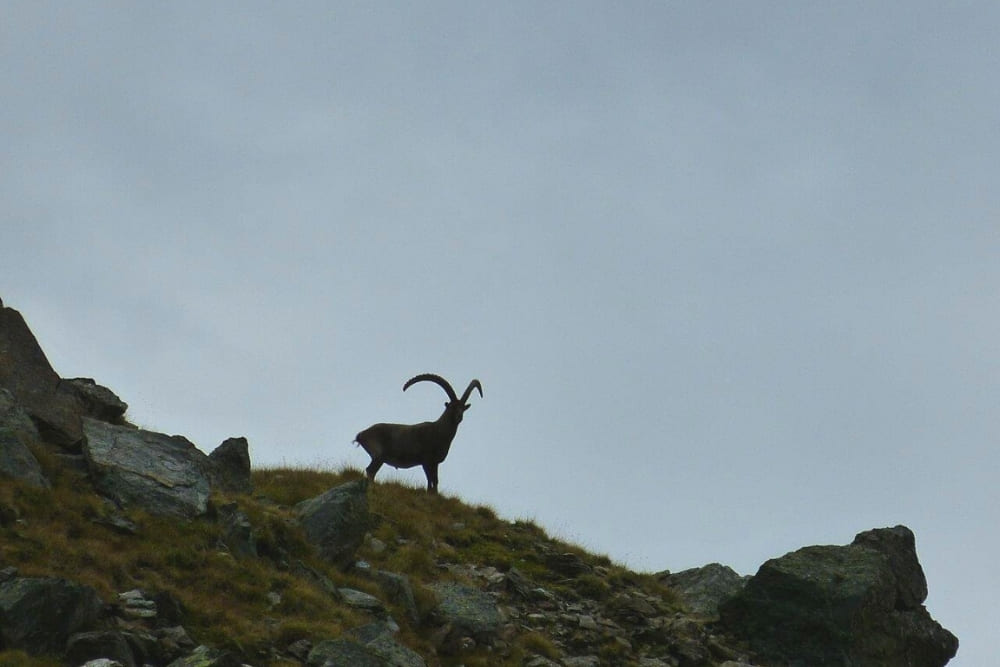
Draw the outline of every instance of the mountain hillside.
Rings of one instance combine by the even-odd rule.
[[[957,652],[957,639],[931,619],[923,605],[927,592],[912,533],[903,526],[862,532],[851,545],[805,548],[764,564],[755,577],[742,577],[718,563],[681,573],[637,573],[549,536],[530,521],[505,521],[490,508],[394,483],[369,483],[358,470],[255,469],[244,438],[231,438],[207,455],[182,437],[142,430],[128,423],[126,403],[93,380],[59,378],[18,311],[0,306],[0,665],[398,665],[567,665],[721,666],[772,665],[944,665]]]

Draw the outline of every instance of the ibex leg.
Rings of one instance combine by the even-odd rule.
[[[431,493],[437,493],[438,481],[438,463],[429,463],[422,466],[427,478],[428,490]]]

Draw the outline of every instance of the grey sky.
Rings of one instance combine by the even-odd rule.
[[[963,641],[955,665],[985,665],[995,653],[997,520],[1000,237],[1000,50],[1000,11],[994,3],[468,3],[212,3],[10,3],[0,22],[0,168],[0,299],[22,311],[60,374],[93,376],[130,402],[132,418],[145,427],[185,435],[207,451],[231,435],[247,435],[256,465],[366,465],[367,457],[350,443],[357,431],[376,421],[418,421],[437,417],[444,395],[431,384],[400,392],[403,381],[419,372],[440,372],[461,389],[474,376],[484,384],[441,471],[441,491],[495,507],[503,516],[532,518],[558,534],[638,568],[677,570],[718,560],[751,574],[762,561],[809,543],[847,543],[860,530],[904,522],[914,530],[930,587],[929,610]],[[395,474],[419,486],[419,470]]]

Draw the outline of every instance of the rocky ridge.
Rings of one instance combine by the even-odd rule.
[[[743,577],[718,563],[680,573],[637,574],[549,537],[530,523],[500,521],[491,511],[391,484],[371,486],[354,474],[252,471],[246,438],[230,438],[207,456],[187,439],[139,429],[127,423],[125,402],[91,379],[59,379],[20,314],[0,304],[0,617],[0,663],[96,665],[379,665],[641,665],[648,666],[945,665],[957,650],[957,639],[933,620],[922,605],[928,591],[911,532],[903,526],[860,533],[851,545],[805,548],[765,563],[754,577]],[[78,542],[93,551],[110,544],[106,563],[76,546]],[[199,587],[219,589],[199,597]]]

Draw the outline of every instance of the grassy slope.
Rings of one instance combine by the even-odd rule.
[[[339,587],[347,586],[379,595],[377,587],[365,577],[342,573],[318,559],[293,520],[292,505],[360,475],[357,471],[332,472],[298,469],[269,469],[254,471],[254,496],[213,497],[214,505],[235,501],[250,518],[257,533],[259,558],[234,559],[219,543],[219,526],[211,518],[183,521],[154,517],[133,509],[127,515],[140,527],[137,536],[123,535],[95,521],[109,511],[83,475],[63,468],[43,450],[36,451],[54,486],[49,491],[0,480],[0,514],[6,517],[0,530],[0,567],[15,566],[21,576],[58,576],[93,585],[106,602],[116,600],[118,593],[137,588],[150,592],[166,591],[179,600],[186,610],[185,627],[197,642],[237,649],[256,665],[283,664],[270,656],[270,647],[283,648],[296,639],[323,640],[370,621],[368,617],[333,600],[299,564],[325,575]],[[671,595],[650,578],[620,569],[604,558],[552,539],[531,522],[504,522],[488,507],[469,507],[459,500],[392,483],[378,483],[369,491],[370,509],[378,521],[371,534],[386,547],[377,552],[366,544],[357,555],[376,567],[409,575],[420,607],[426,610],[434,601],[419,585],[454,576],[441,569],[440,563],[461,563],[507,570],[512,565],[553,591],[600,599],[616,580],[652,589],[665,598]],[[611,578],[581,577],[568,580],[547,570],[540,553],[546,549],[579,554],[587,563],[608,568]],[[426,657],[433,654],[425,631],[407,626],[403,609],[390,610],[403,627],[400,640]],[[507,664],[520,664],[525,651],[547,652],[546,638],[528,633],[516,639]],[[52,664],[11,652],[0,652],[0,664]],[[487,655],[463,655],[464,665],[487,664]],[[271,607],[267,594],[279,592],[282,601]]]

